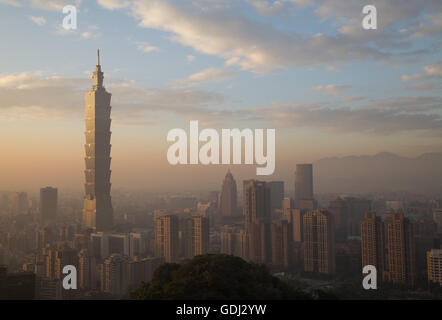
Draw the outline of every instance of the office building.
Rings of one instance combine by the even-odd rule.
[[[301,200],[310,200],[314,199],[313,188],[313,168],[312,164],[296,164],[295,181],[295,204],[296,208],[300,208]]]
[[[220,196],[220,201],[219,203],[222,216],[232,216],[236,215],[237,211],[237,185],[235,180],[229,169],[226,175],[222,185]]]
[[[55,222],[57,215],[58,193],[57,188],[47,187],[40,189],[40,216],[42,223]]]

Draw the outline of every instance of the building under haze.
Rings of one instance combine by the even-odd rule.
[[[58,189],[50,187],[40,188],[40,211],[41,221],[44,223],[55,222],[57,214],[58,194]]]
[[[413,226],[412,222],[407,218],[405,218],[403,213],[393,213],[387,224],[388,244],[388,278],[392,283],[414,286],[416,278],[415,265],[415,248]]]
[[[382,278],[385,267],[385,235],[384,224],[381,217],[376,216],[376,212],[367,212],[361,224],[362,269],[363,268],[368,265],[375,266],[378,274],[378,279]]]
[[[11,209],[11,213],[16,215],[19,214],[27,214],[29,209],[29,205],[27,193],[25,192],[16,192],[12,194],[10,209]]]
[[[209,219],[197,214],[193,214],[193,215],[185,220],[185,229],[183,239],[185,243],[184,254],[186,258],[191,258],[198,255],[206,254],[209,250]]]
[[[308,200],[312,201],[314,199],[313,190],[313,168],[312,164],[296,164],[295,181],[295,205],[297,208],[301,208],[301,200]]]
[[[281,209],[282,207],[284,196],[284,182],[282,181],[269,181],[271,182],[267,182],[267,185],[270,190],[271,205],[271,209]]]
[[[328,209],[333,215],[335,220],[335,231],[336,241],[341,243],[342,242],[346,242],[348,236],[349,228],[349,210],[347,202],[344,199],[339,198],[330,201]]]
[[[245,224],[249,239],[249,259],[254,262],[263,263],[271,263],[271,219],[270,196],[270,189],[267,187],[266,182],[261,181],[249,180],[245,187],[244,204],[243,211],[244,209]]]
[[[105,231],[111,229],[113,225],[113,209],[110,196],[111,188],[110,180],[111,176],[110,166],[111,160],[110,154],[111,150],[111,134],[110,130],[111,122],[111,94],[107,92],[103,86],[104,75],[101,69],[99,51],[98,52],[97,65],[93,77],[93,87],[87,92],[85,97],[86,103],[85,107],[86,119],[86,142],[85,147],[86,155],[85,160],[86,166],[85,175],[86,179],[85,186],[85,191],[86,195],[84,200],[83,217],[83,223],[85,227],[101,231]]]
[[[155,256],[159,258],[165,258],[165,262],[169,263],[178,261],[179,243],[178,244],[179,228],[179,223],[178,216],[174,215],[166,215],[155,218]]]
[[[292,234],[293,230],[291,222],[284,220],[272,222],[271,239],[272,237],[272,265],[287,268],[292,265],[293,249],[292,245],[293,241],[293,236]]]
[[[303,217],[304,255],[304,271],[325,274],[334,274],[336,269],[335,262],[335,241],[333,217],[331,213],[323,209],[308,211]]]
[[[219,203],[221,211],[222,216],[232,216],[236,214],[237,208],[237,186],[236,182],[231,173],[229,169],[222,184],[222,189],[220,195],[220,203]]]
[[[440,249],[433,249],[428,252],[427,251],[427,256],[428,280],[430,283],[439,284],[439,286],[442,286],[442,250]]]

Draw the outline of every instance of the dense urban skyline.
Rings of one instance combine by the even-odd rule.
[[[201,0],[186,2],[175,0],[76,0],[68,8],[80,25],[67,31],[65,19],[60,27],[60,9],[66,15],[66,0],[0,0],[0,23],[16,24],[4,36],[17,38],[0,57],[0,100],[0,136],[7,136],[0,149],[0,217],[0,299],[68,300],[83,299],[199,300],[236,299],[440,299],[442,291],[442,114],[440,88],[442,73],[442,2],[435,0],[400,4],[391,0],[373,0],[378,9],[378,27],[367,28],[360,9],[366,1],[315,0]],[[30,55],[27,46],[37,43],[42,50]],[[276,130],[276,155],[273,149]]]

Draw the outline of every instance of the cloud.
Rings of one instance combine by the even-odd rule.
[[[170,33],[171,40],[192,48],[201,53],[220,56],[226,60],[226,64],[238,66],[243,69],[258,72],[264,72],[293,65],[328,64],[335,62],[340,62],[365,59],[372,60],[384,60],[389,58],[391,54],[383,52],[368,44],[357,41],[347,39],[341,36],[332,36],[320,34],[310,37],[302,36],[294,32],[281,31],[272,25],[249,18],[241,14],[232,8],[212,8],[202,11],[189,2],[185,3],[164,0],[160,1],[135,1],[132,10],[132,15],[138,20],[141,27],[156,29]]]
[[[30,16],[29,19],[36,24],[40,26],[44,25],[46,23],[46,19],[44,17],[40,17]]]
[[[183,83],[193,83],[211,81],[218,82],[227,80],[231,78],[235,75],[236,72],[219,69],[213,68],[208,68],[206,69],[201,71],[193,74],[184,80],[180,81]]]
[[[189,55],[186,57],[189,62],[191,62],[195,61],[196,57],[192,55]]]
[[[406,88],[406,90],[422,90],[420,91],[429,90],[433,90],[441,86],[434,83],[428,82],[419,82],[421,83],[417,83],[410,85],[409,84]]]
[[[55,11],[60,11],[67,5],[73,5],[77,7],[79,7],[82,1],[83,0],[30,0],[30,5],[35,8],[46,10]]]
[[[327,67],[326,65],[326,70],[330,72],[337,72],[342,71],[337,67],[332,65],[328,65]]]
[[[388,0],[379,0],[375,2],[382,19],[377,19],[380,26],[379,31],[367,32],[361,27],[362,15],[361,8],[367,3],[363,0],[355,0],[350,3],[339,0],[290,0],[268,1],[263,0],[245,1],[218,0],[214,1],[139,0],[131,2],[130,11],[142,27],[168,32],[171,40],[190,47],[199,52],[224,58],[228,66],[237,66],[242,69],[261,73],[292,66],[323,65],[355,61],[383,61],[389,62],[415,59],[430,51],[413,49],[411,33],[416,31],[421,26],[438,26],[435,16],[442,12],[442,4],[439,0],[417,1],[410,1],[400,5]],[[288,26],[274,25],[271,20],[253,18],[241,7],[242,2],[252,6],[259,12],[269,12],[289,14],[305,7],[312,7],[320,22],[328,20],[333,27],[331,32],[312,35],[305,32],[300,34]],[[442,33],[435,31],[424,36],[437,36]],[[407,26],[405,33],[403,25]]]
[[[64,78],[52,75],[45,75],[40,72],[25,72],[14,74],[0,74],[0,119],[10,121],[24,120],[29,121],[57,121],[61,119],[82,117],[84,110],[84,94],[92,86],[92,81],[87,78]],[[117,124],[149,123],[159,123],[162,117],[166,115],[173,115],[188,119],[205,113],[209,106],[216,105],[224,101],[224,97],[219,94],[191,88],[170,87],[160,88],[140,88],[135,86],[135,82],[130,80],[116,80],[105,84],[112,93],[113,118]]]
[[[408,131],[422,131],[429,135],[439,136],[442,132],[442,117],[440,113],[442,109],[442,97],[408,97],[398,99],[382,100],[366,104],[358,108],[346,107],[333,108],[322,106],[318,104],[302,105],[277,105],[267,108],[253,111],[258,122],[267,119],[273,127],[286,128],[313,127],[327,132],[340,133],[354,133],[374,135],[382,135],[393,134]]]
[[[274,103],[264,108],[219,108],[226,103],[226,98],[221,94],[189,87],[140,88],[131,80],[120,79],[105,83],[112,94],[113,118],[117,125],[149,125],[160,123],[171,116],[186,120],[199,119],[202,123],[223,126],[237,122],[262,125],[274,128],[315,128],[324,132],[347,133],[369,135],[384,135],[416,131],[429,136],[440,136],[442,132],[442,97],[412,96],[400,98],[367,101],[356,107],[328,104]],[[61,119],[83,117],[84,93],[91,87],[91,80],[86,78],[63,78],[52,75],[45,75],[40,72],[24,72],[15,74],[0,74],[0,119],[11,121],[57,121]],[[361,101],[365,98],[359,98],[354,101]]]
[[[424,66],[423,71],[425,73],[418,73],[410,75],[403,75],[401,78],[402,82],[413,82],[420,81],[412,85],[408,85],[406,89],[417,90],[431,90],[440,87],[440,82],[439,78],[442,78],[442,59],[433,65]],[[437,83],[430,82],[435,79],[437,79]]]
[[[138,42],[138,50],[139,50],[145,53],[158,52],[161,50],[158,47],[150,45],[149,43],[145,42]]]
[[[20,2],[19,2],[16,0],[0,0],[0,4],[5,4],[9,5],[16,6],[16,7],[21,6]]]
[[[336,85],[330,84],[328,85],[319,85],[308,90],[311,92],[318,92],[331,95],[336,95],[334,96],[341,94],[342,92],[343,91],[351,87],[352,86],[342,85]]]
[[[104,8],[111,10],[119,9],[127,7],[130,5],[130,1],[124,0],[97,0],[98,4],[102,6]]]
[[[81,37],[87,39],[91,38],[92,36],[92,34],[91,33],[86,31],[86,32],[81,33]]]

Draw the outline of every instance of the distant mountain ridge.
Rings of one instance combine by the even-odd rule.
[[[321,159],[313,163],[314,167],[314,176],[315,192],[341,192],[352,193],[383,192],[404,191],[416,193],[421,193],[442,194],[442,152],[426,153],[414,158],[403,157],[389,152],[382,152],[372,156],[366,155],[359,156],[331,157]]]

